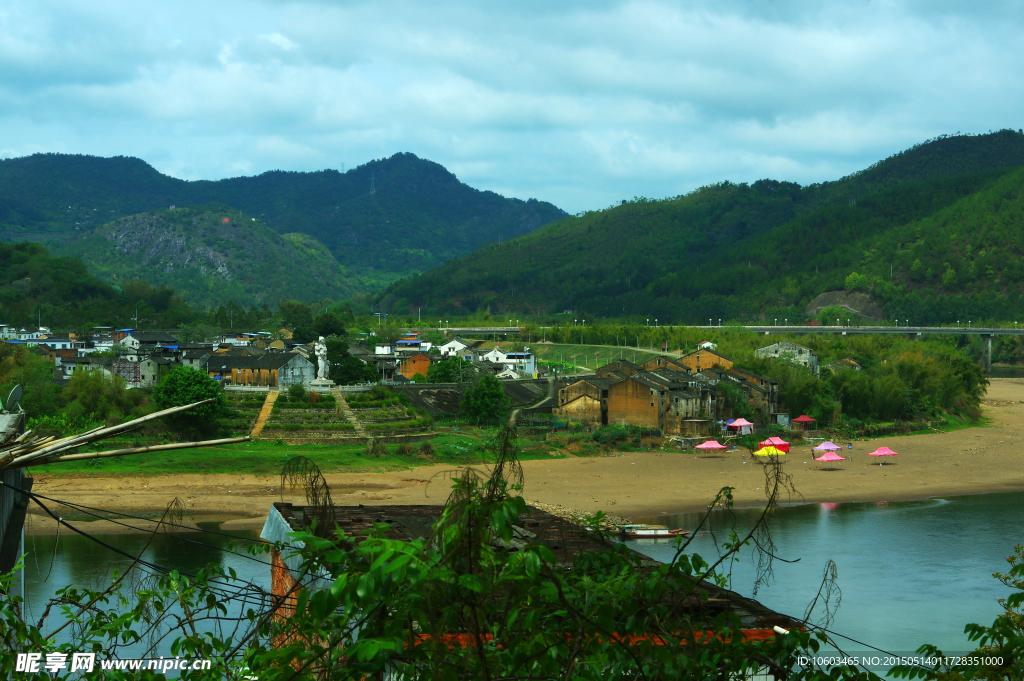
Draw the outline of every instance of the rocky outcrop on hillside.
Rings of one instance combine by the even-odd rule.
[[[200,239],[181,230],[181,226],[167,221],[163,216],[151,213],[142,213],[117,220],[110,224],[105,237],[119,253],[132,257],[140,264],[168,274],[181,270],[196,269],[205,277],[217,277],[229,281],[233,278],[228,264],[228,256],[205,243]],[[211,225],[214,238],[220,237],[228,239],[240,250],[251,250],[250,242],[243,231],[228,222],[222,231]],[[192,228],[197,227],[205,216],[193,216],[190,220]],[[218,230],[224,234],[215,234]]]
[[[816,297],[806,306],[805,311],[808,316],[814,317],[823,309],[829,307],[841,307],[869,319],[880,319],[883,313],[882,306],[869,295],[861,292],[831,291],[820,294]]]

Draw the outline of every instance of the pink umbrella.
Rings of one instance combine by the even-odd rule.
[[[826,451],[822,456],[813,458],[815,461],[824,462],[835,462],[844,461],[847,459],[840,456],[833,451]],[[836,470],[834,467],[830,467],[823,470]]]
[[[737,419],[730,424],[727,424],[729,428],[734,429],[741,435],[751,434],[752,428],[754,424],[742,418]]]
[[[813,451],[821,451],[825,452],[832,451],[843,450],[842,446],[837,445],[831,441],[827,441],[813,448],[812,447]]]
[[[725,450],[729,448],[715,440],[710,440],[696,446],[696,449],[707,455],[717,451]]]
[[[773,446],[780,451],[784,452],[788,452],[790,448],[790,444],[778,437],[771,437],[759,443],[759,448]]]
[[[875,456],[879,457],[894,456],[898,455],[898,453],[884,446],[880,447],[874,451],[867,454],[870,456]],[[882,465],[883,461],[879,463]]]
[[[843,461],[847,459],[840,456],[833,451],[829,451],[819,457],[817,457],[813,460],[826,462]]]

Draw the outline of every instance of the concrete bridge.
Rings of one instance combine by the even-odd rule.
[[[475,327],[451,327],[442,325],[442,326],[408,328],[407,331],[416,332],[422,332],[435,331],[450,335],[457,335],[473,333],[486,334],[499,334],[503,335],[520,333],[520,327],[516,326],[490,327],[483,326]]]

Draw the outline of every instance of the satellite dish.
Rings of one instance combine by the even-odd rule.
[[[13,412],[18,406],[23,394],[23,387],[19,384],[14,387],[11,392],[5,403],[5,410],[8,412]]]

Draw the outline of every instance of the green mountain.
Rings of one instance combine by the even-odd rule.
[[[183,181],[162,174],[139,159],[125,157],[103,158],[79,155],[43,154],[0,161],[0,240],[58,242],[77,239],[119,218],[176,206],[223,204],[250,215],[280,234],[303,233],[321,241],[362,290],[372,289],[408,273],[432,267],[490,242],[523,234],[567,214],[549,203],[505,198],[492,192],[472,189],[440,165],[404,152],[342,173],[333,170],[305,173],[279,171],[217,181]]]
[[[1020,228],[1019,187],[1024,177],[1015,168],[1024,165],[1024,132],[1003,131],[987,135],[944,137],[917,146],[838,181],[802,187],[794,183],[761,180],[750,185],[724,182],[682,196],[659,201],[642,198],[615,207],[567,218],[500,245],[491,245],[430,271],[393,284],[381,296],[386,307],[399,312],[419,306],[455,311],[513,311],[540,314],[573,310],[594,316],[641,316],[666,322],[705,323],[709,319],[805,319],[807,305],[823,292],[850,289],[869,294],[886,318],[911,318],[922,323],[954,321],[959,318],[1012,318],[1024,287],[1024,265],[1010,235]]]
[[[360,288],[360,282],[348,275],[322,244],[309,235],[298,233],[281,235],[254,218],[224,205],[203,208],[186,207],[141,213],[112,221],[98,228],[79,232],[80,236],[63,241],[54,247],[55,253],[80,256],[100,280],[115,286],[136,279],[174,288],[200,307],[214,307],[232,300],[241,305],[274,304],[281,299],[294,299],[309,302],[326,298],[341,299],[349,296]]]
[[[85,265],[78,258],[55,258],[41,245],[33,243],[8,244],[0,242],[0,322],[19,327],[35,326],[40,322],[44,325],[62,329],[76,329],[87,334],[93,325],[121,324],[134,316],[157,328],[170,328],[193,321],[196,315],[170,288],[152,286],[142,281],[126,281],[121,289],[113,287],[90,275]]]

